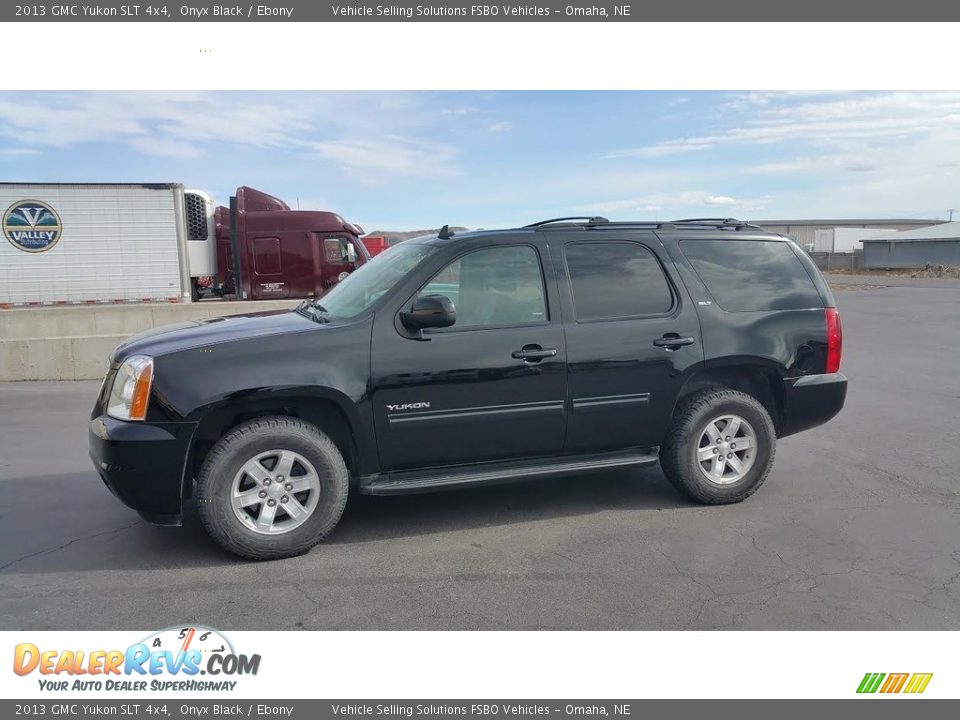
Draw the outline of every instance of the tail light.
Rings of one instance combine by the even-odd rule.
[[[841,364],[842,346],[842,327],[839,313],[835,307],[825,308],[825,314],[827,338],[826,373],[834,373],[838,372]]]

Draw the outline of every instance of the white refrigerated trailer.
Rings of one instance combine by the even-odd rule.
[[[179,183],[141,184],[80,184],[0,183],[0,231],[0,306],[126,302],[190,302],[193,278],[214,274],[216,261],[213,204],[206,192],[187,190]]]

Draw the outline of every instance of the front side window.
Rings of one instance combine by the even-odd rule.
[[[324,239],[325,258],[327,262],[334,264],[348,263],[348,239],[340,237],[329,237]]]
[[[331,289],[320,301],[324,310],[334,317],[351,318],[360,314],[390,290],[431,253],[435,251],[435,246],[410,243],[405,243],[390,248],[364,264]]]
[[[649,249],[636,243],[622,241],[572,243],[566,246],[565,255],[573,296],[577,321],[590,321],[665,314],[673,306],[673,297],[669,284],[657,259]]]
[[[529,246],[492,247],[475,251],[463,256],[446,267],[421,289],[419,295],[439,294],[447,296],[454,304],[458,315],[453,329],[501,326],[546,322],[547,318],[545,292],[540,262],[536,250]]]

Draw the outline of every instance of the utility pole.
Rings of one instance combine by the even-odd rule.
[[[952,222],[953,218],[953,214],[955,211],[955,209],[948,209],[949,216],[949,220],[948,221]]]

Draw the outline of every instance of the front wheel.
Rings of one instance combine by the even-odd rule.
[[[661,465],[669,481],[679,490],[693,499],[706,504],[723,504],[739,502],[754,493],[766,479],[772,465],[775,453],[776,432],[772,420],[763,405],[750,395],[730,389],[712,389],[697,393],[685,399],[678,405],[660,453]]]
[[[225,549],[243,558],[260,560],[284,558],[304,553],[319,542],[334,529],[343,512],[349,491],[349,475],[340,452],[330,438],[313,425],[297,418],[285,416],[274,416],[254,419],[233,429],[212,448],[200,471],[197,490],[199,515],[208,534]]]

